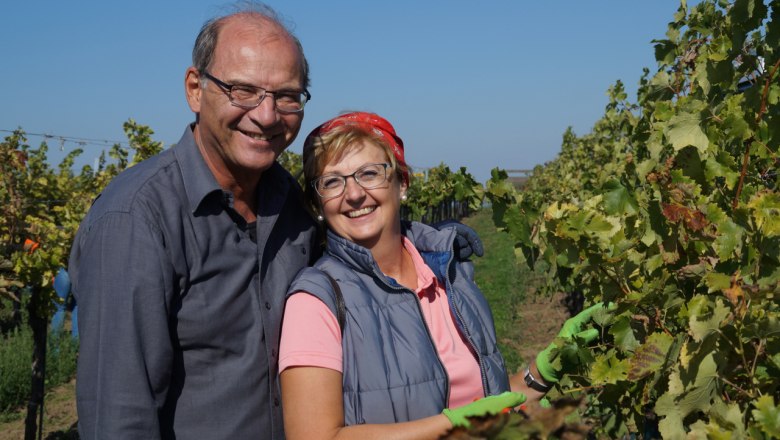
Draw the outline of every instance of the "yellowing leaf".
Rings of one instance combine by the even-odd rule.
[[[752,412],[753,417],[760,426],[764,432],[775,438],[780,437],[780,408],[777,407],[772,396],[770,395],[764,395],[757,400],[755,404],[755,408]]]
[[[607,247],[610,243],[612,237],[619,231],[621,227],[619,218],[613,217],[606,217],[598,213],[593,213],[584,229],[585,232],[598,238],[602,247]]]
[[[739,309],[744,312],[745,302],[744,298],[745,296],[744,292],[739,282],[735,280],[729,288],[724,289],[724,293],[734,307]],[[740,317],[743,314],[743,313],[740,313]]]
[[[577,211],[578,208],[574,205],[567,203],[563,203],[559,205],[557,202],[554,202],[545,210],[544,215],[545,220],[559,219],[563,217],[567,212],[573,211]]]
[[[681,415],[676,402],[678,395],[667,392],[662,395],[657,401],[654,410],[659,416],[663,417],[659,422],[659,429],[664,439],[683,439],[686,435],[686,431],[683,425],[683,415]]]
[[[707,426],[708,439],[721,440],[730,440],[736,438],[745,438],[743,422],[745,418],[740,406],[735,403],[727,403],[716,399],[710,410],[710,422]]]
[[[597,356],[591,367],[590,375],[591,383],[595,385],[615,384],[618,382],[626,379],[628,372],[628,366],[626,360],[619,360],[612,356]]]
[[[678,366],[674,364],[668,378],[668,392],[673,395],[681,395],[684,391],[684,386],[681,379]]]
[[[731,281],[732,277],[726,274],[715,272],[709,272],[702,278],[708,288],[708,292],[711,293],[727,289],[731,286]]]
[[[780,195],[776,192],[763,192],[754,196],[747,205],[753,210],[753,217],[758,227],[767,237],[780,236]]]
[[[674,338],[665,333],[653,333],[635,352],[634,356],[629,359],[629,366],[628,379],[632,381],[638,380],[656,371],[662,367],[665,362],[667,353]]]

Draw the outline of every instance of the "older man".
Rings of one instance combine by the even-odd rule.
[[[197,37],[193,51],[193,65],[185,73],[185,96],[196,117],[175,147],[126,170],[107,186],[81,224],[71,252],[69,272],[79,308],[80,348],[77,378],[79,429],[81,439],[275,439],[284,438],[277,373],[278,348],[285,293],[295,274],[320,256],[315,225],[303,207],[301,190],[293,178],[274,160],[298,135],[308,94],[308,66],[300,43],[267,6],[259,5],[208,21]],[[481,244],[472,229],[460,229],[459,253],[463,259],[473,252],[481,256]]]
[[[205,23],[193,48],[193,65],[185,73],[186,98],[196,117],[175,147],[135,166],[118,176],[99,196],[79,229],[71,254],[70,271],[79,308],[81,342],[77,382],[79,430],[82,439],[213,439],[284,438],[275,365],[285,290],[298,270],[311,262],[315,248],[315,225],[302,207],[300,189],[292,177],[274,161],[295,138],[301,126],[304,106],[308,98],[308,67],[300,43],[267,8],[240,11]]]

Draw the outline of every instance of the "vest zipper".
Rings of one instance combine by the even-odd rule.
[[[447,270],[444,275],[445,283],[445,287],[448,294],[448,301],[452,308],[456,319],[456,323],[464,333],[477,359],[480,369],[481,377],[483,385],[483,393],[486,398],[490,390],[489,389],[486,373],[486,367],[482,356],[472,339],[472,336],[467,328],[463,323],[464,321],[461,313],[455,303],[450,300],[450,297],[453,291],[449,277],[449,272],[453,259],[453,255],[451,252],[446,267]]]

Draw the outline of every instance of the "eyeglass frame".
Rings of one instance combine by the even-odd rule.
[[[332,174],[328,174],[315,178],[310,184],[318,196],[323,199],[329,199],[339,197],[343,195],[346,189],[347,179],[351,177],[354,179],[358,186],[366,190],[375,189],[384,183],[388,181],[388,168],[392,168],[392,164],[385,162],[381,163],[369,163],[362,166],[352,173],[347,175]],[[375,184],[375,185],[367,187],[363,185],[357,177],[357,174],[365,170],[367,167],[381,165],[384,172],[384,177],[382,181]],[[317,183],[321,180],[327,177],[331,178],[336,177],[341,178],[342,185],[341,186],[341,190],[338,194],[332,195],[322,195],[317,187]]]
[[[270,93],[274,98],[274,107],[279,113],[290,114],[296,114],[303,111],[306,103],[308,103],[311,99],[311,93],[305,88],[301,91],[290,90],[289,92],[293,92],[303,94],[307,99],[301,104],[301,108],[297,111],[285,110],[280,109],[276,102],[276,93],[281,93],[278,91],[274,91],[268,90],[262,87],[248,85],[230,84],[223,81],[211,74],[207,70],[198,72],[206,78],[212,81],[225,91],[231,104],[232,105],[247,110],[257,108]],[[256,105],[249,105],[239,104],[233,101],[232,90],[236,87],[249,88],[264,92],[263,93]],[[287,91],[280,92],[285,93]]]

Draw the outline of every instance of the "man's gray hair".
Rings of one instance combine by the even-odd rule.
[[[208,70],[213,58],[220,30],[227,19],[236,16],[256,17],[260,21],[267,21],[273,26],[275,25],[294,41],[299,51],[302,62],[301,76],[304,88],[308,89],[310,85],[309,68],[301,43],[276,12],[269,6],[262,3],[249,1],[240,1],[230,7],[230,12],[213,18],[205,22],[196,38],[192,53],[192,64],[200,73]]]

